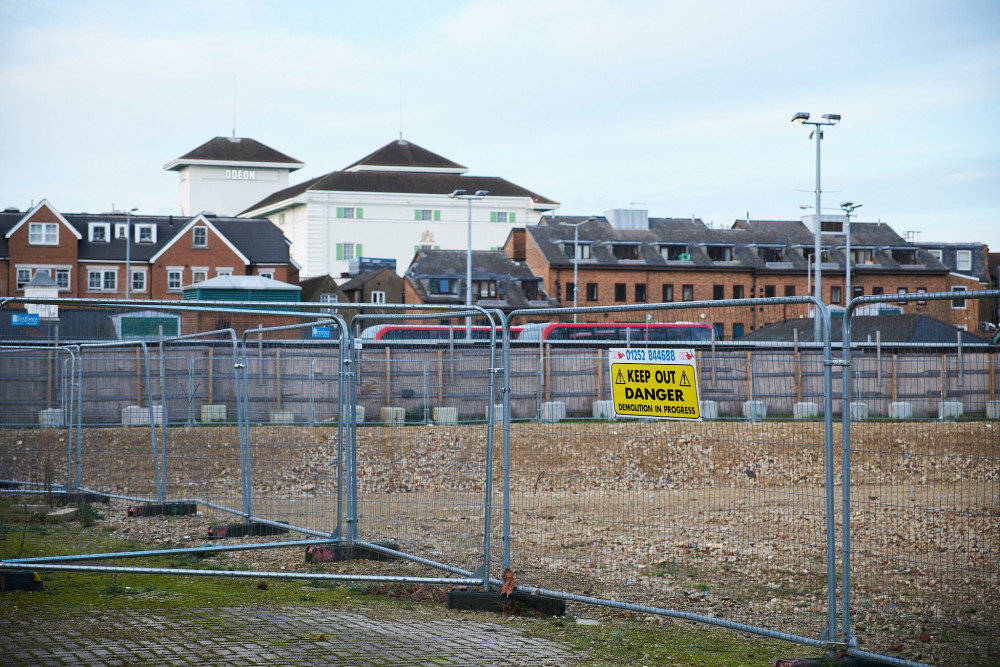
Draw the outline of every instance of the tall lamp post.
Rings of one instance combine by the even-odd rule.
[[[574,229],[573,264],[574,270],[573,295],[573,308],[576,309],[578,304],[578,271],[579,249],[579,227],[589,221],[589,219],[576,223],[564,223],[575,228]],[[573,322],[577,323],[577,315],[574,311]]]
[[[132,241],[131,213],[138,210],[138,207],[126,210],[126,260],[125,293],[125,300],[130,300],[131,277],[130,262],[130,249]]]
[[[466,200],[468,205],[467,248],[466,287],[466,306],[471,308],[472,304],[472,201],[481,199],[488,195],[488,191],[483,190],[479,190],[473,195],[469,195],[465,189],[457,189],[448,195],[450,198]],[[466,319],[467,338],[471,340],[471,317]]]
[[[816,139],[815,198],[815,204],[816,218],[814,234],[815,273],[814,292],[816,300],[823,303],[821,275],[821,243],[821,142],[823,135],[823,126],[831,126],[837,124],[842,119],[840,114],[824,114],[820,120],[810,120],[810,114],[806,112],[797,112],[790,121],[815,126],[808,137]],[[815,342],[820,341],[820,317],[817,309],[815,318],[814,337]]]
[[[851,233],[850,222],[851,214],[858,208],[863,205],[859,203],[847,202],[842,202],[839,206],[843,209],[845,216],[846,256],[845,288],[846,292],[844,303],[848,304],[853,297],[851,286],[852,284],[852,269],[851,264],[852,260],[851,251]]]

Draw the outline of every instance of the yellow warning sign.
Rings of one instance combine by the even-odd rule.
[[[609,350],[612,392],[615,412],[617,416],[637,416],[670,419],[700,420],[700,408],[694,351],[679,349],[625,349],[617,348]]]

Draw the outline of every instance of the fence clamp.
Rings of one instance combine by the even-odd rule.
[[[234,364],[234,369],[242,369],[246,368],[246,364],[239,363],[235,363],[237,364]]]
[[[828,359],[824,361],[824,366],[839,366],[841,367],[850,366],[850,362],[846,360],[842,359]]]

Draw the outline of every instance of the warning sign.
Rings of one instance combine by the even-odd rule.
[[[609,350],[612,393],[614,401],[614,410],[617,416],[635,416],[671,419],[700,420],[700,409],[697,376],[694,351],[686,349],[630,349],[615,348]]]

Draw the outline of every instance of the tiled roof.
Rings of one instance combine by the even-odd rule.
[[[962,335],[962,343],[983,343],[983,339],[927,315],[921,314],[881,315],[853,316],[851,324],[851,337],[854,342],[879,339],[882,345],[890,345],[894,343],[914,343],[955,345],[958,334]],[[796,337],[794,332],[798,332],[797,339],[802,342],[812,342],[816,322],[810,317],[782,322],[766,326],[744,336],[739,340],[760,341],[793,342]],[[838,322],[831,330],[831,341],[842,342],[843,329]]]
[[[293,158],[250,138],[228,137],[216,137],[164,166],[169,170],[175,170],[180,168],[190,161],[230,162],[239,163],[273,163],[287,165],[293,170],[300,168],[305,164]]]
[[[391,142],[363,158],[345,168],[344,171],[350,171],[362,168],[376,169],[393,168],[423,170],[466,171],[466,167],[403,139],[399,139]]]
[[[497,282],[497,299],[475,299],[479,305],[506,310],[535,306],[556,307],[558,303],[548,298],[542,289],[541,282],[526,263],[512,261],[503,251],[472,251],[472,280],[493,280]],[[460,304],[465,302],[464,279],[466,275],[467,253],[463,250],[421,250],[406,272],[405,277],[426,303],[453,303]],[[446,295],[430,294],[427,289],[429,281],[435,278],[456,278],[462,280],[463,286],[458,294],[450,296]],[[538,282],[538,299],[529,301],[522,287],[522,281]]]

